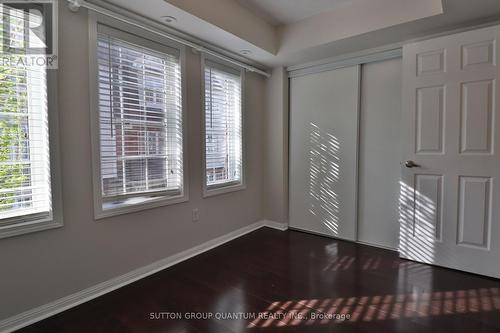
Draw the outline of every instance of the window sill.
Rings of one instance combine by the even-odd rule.
[[[165,196],[153,198],[149,197],[138,197],[126,199],[124,202],[118,203],[107,202],[101,203],[97,203],[94,216],[96,220],[114,216],[146,210],[180,203],[188,201],[188,194],[181,194],[174,196]]]
[[[48,219],[29,221],[30,222],[19,223],[2,226],[0,226],[0,239],[41,231],[51,229],[62,227],[63,225],[62,221],[58,221],[51,218],[46,218]]]
[[[221,185],[217,187],[209,188],[204,188],[203,195],[204,198],[220,195],[233,192],[245,190],[246,188],[246,184],[242,183],[237,183],[239,184],[229,184],[225,186]]]

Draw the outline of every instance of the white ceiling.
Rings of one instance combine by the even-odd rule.
[[[261,64],[268,67],[296,65],[344,55],[442,32],[500,20],[500,0],[289,0],[150,0],[146,1],[128,0],[88,0],[91,2],[112,4],[141,15],[146,19],[162,24],[162,15],[174,15],[178,20],[173,24],[168,24],[170,28],[206,42],[206,46],[214,45],[233,54],[237,58],[257,65]],[[268,12],[276,11],[268,17],[247,8],[250,4],[264,3]],[[288,20],[299,20],[292,23],[274,25],[265,20],[276,22]],[[237,54],[242,50],[250,50],[252,54],[242,57]]]
[[[295,23],[296,22],[323,12],[335,9],[339,6],[353,2],[353,0],[269,0],[236,0],[242,5],[275,26],[279,25]]]

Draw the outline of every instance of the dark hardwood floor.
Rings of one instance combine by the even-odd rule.
[[[158,273],[26,328],[21,332],[203,332],[317,332],[500,332],[500,281],[437,267],[401,260],[394,252],[294,231],[285,232],[264,228]],[[192,319],[191,316],[212,314],[212,319]],[[167,318],[180,313],[180,319]],[[236,317],[227,319],[219,317],[229,315]]]

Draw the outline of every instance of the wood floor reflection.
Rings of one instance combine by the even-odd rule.
[[[264,228],[163,271],[26,328],[22,332],[218,332],[485,332],[500,332],[500,281],[479,276],[402,260],[394,252],[294,231],[285,232]]]

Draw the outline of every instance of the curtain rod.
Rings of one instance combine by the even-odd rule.
[[[180,37],[164,32],[152,27],[149,27],[124,15],[122,15],[84,0],[67,0],[68,8],[73,12],[77,12],[79,8],[83,7],[93,11],[110,17],[120,21],[143,29],[160,36],[190,47],[200,52],[216,57],[225,61],[243,68],[250,72],[254,72],[269,78],[271,74],[255,67],[239,61],[226,56],[218,52],[208,49],[203,46]]]

